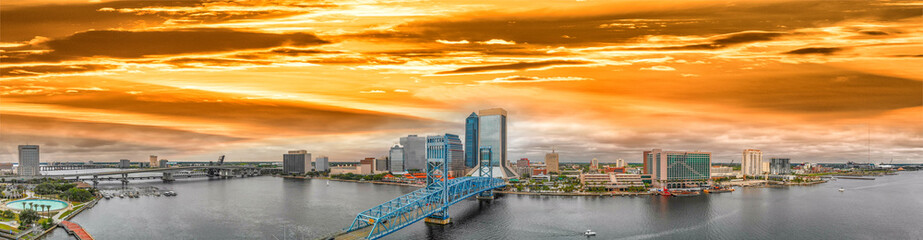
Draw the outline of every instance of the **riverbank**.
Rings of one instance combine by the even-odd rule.
[[[291,179],[312,179],[329,180],[343,182],[366,183],[385,185],[407,186],[414,187],[424,187],[424,185],[418,184],[400,183],[394,182],[374,181],[352,180],[344,179],[340,179],[325,177],[314,177],[292,176],[282,176],[282,178]]]
[[[649,192],[617,192],[593,193],[581,192],[577,193],[555,192],[528,192],[506,191],[494,191],[494,193],[508,194],[527,195],[552,196],[634,196],[653,195]]]

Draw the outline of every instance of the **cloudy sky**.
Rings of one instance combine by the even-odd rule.
[[[287,149],[305,149],[317,155],[329,155],[332,161],[355,161],[363,157],[384,155],[401,135],[447,133],[463,134],[464,117],[481,108],[503,107],[509,111],[509,157],[539,159],[555,145],[565,161],[587,161],[595,157],[606,163],[620,157],[638,163],[644,149],[711,151],[715,162],[739,161],[743,148],[760,148],[766,156],[789,156],[796,162],[826,162],[865,161],[870,147],[872,162],[923,163],[923,3],[911,1],[599,1],[595,0],[501,1],[344,0],[311,2],[290,0],[178,1],[23,0],[2,2],[0,17],[0,162],[15,162],[17,144],[40,144],[43,161],[114,161],[125,158],[141,161],[151,154],[173,160],[212,160],[225,153],[230,161],[279,160]]]

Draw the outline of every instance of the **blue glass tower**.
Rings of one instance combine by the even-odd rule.
[[[478,127],[479,119],[476,113],[472,112],[466,119],[465,148],[465,166],[468,168],[473,168],[477,165],[478,157]]]

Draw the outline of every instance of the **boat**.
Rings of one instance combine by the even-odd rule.
[[[668,188],[664,187],[662,192],[661,193],[662,196],[670,196],[672,195],[670,191],[666,189]]]
[[[736,190],[732,188],[723,188],[716,186],[715,187],[703,190],[703,192],[708,193],[719,193],[732,192]]]
[[[670,193],[672,194],[671,195],[675,197],[688,197],[697,196],[701,194],[700,192],[696,191],[674,191]]]
[[[845,190],[845,189],[841,187],[841,188],[838,189],[839,192],[844,192]]]
[[[596,232],[594,232],[589,229],[583,234],[586,236],[595,236],[596,234]]]
[[[124,194],[120,194],[119,196],[120,198],[124,198],[126,196]]]

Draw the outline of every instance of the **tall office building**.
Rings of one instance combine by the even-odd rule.
[[[419,137],[416,135],[409,135],[406,137],[400,137],[400,143],[403,147],[404,155],[403,159],[404,163],[404,169],[407,170],[416,169],[421,171],[425,171],[426,151],[426,137]]]
[[[374,171],[379,172],[384,172],[389,171],[389,166],[388,162],[389,160],[387,156],[383,156],[375,160],[375,162]]]
[[[166,168],[169,167],[168,162],[168,160],[166,159],[160,159],[159,162],[158,167],[162,168]]]
[[[741,165],[741,171],[743,175],[748,176],[757,176],[763,174],[762,165],[762,153],[760,150],[752,149],[744,149],[743,154]]]
[[[599,163],[597,158],[593,158],[590,163],[589,170],[592,171],[597,171],[598,169],[598,165]]]
[[[553,148],[551,153],[546,153],[545,158],[546,168],[549,173],[560,173],[559,166],[559,154],[555,152],[555,149]]]
[[[328,171],[329,169],[329,158],[326,156],[320,156],[315,159],[315,171],[322,172]]]
[[[130,168],[131,164],[130,160],[128,159],[120,159],[119,164],[118,163],[119,168]]]
[[[357,168],[359,173],[358,174],[364,175],[368,175],[373,173],[374,165],[375,158],[364,158],[362,161],[361,159],[359,165]]]
[[[616,167],[623,168],[627,166],[627,162],[624,159],[620,158],[616,160]]]
[[[465,147],[465,166],[468,168],[473,168],[477,166],[478,158],[478,115],[473,112],[466,118],[466,127],[464,147]]]
[[[531,166],[530,165],[530,160],[527,158],[521,158],[516,162],[516,166],[520,168],[527,167]]]
[[[496,169],[493,175],[494,177],[513,178],[518,177],[517,173],[510,169],[510,165],[507,158],[507,111],[501,108],[492,108],[478,111],[478,148],[490,147],[492,153],[490,166]]]
[[[311,161],[311,154],[304,150],[293,150],[295,151],[290,151],[286,154],[283,155],[283,173],[286,174],[293,174],[291,173],[301,174],[309,172],[312,170]]]
[[[157,167],[159,166],[158,161],[158,156],[154,155],[150,155],[149,161],[150,165],[150,167]]]
[[[673,188],[680,188],[697,187],[706,184],[710,177],[710,161],[711,153],[707,152],[662,151],[661,149],[652,149],[654,150],[644,152],[645,165],[651,166],[647,170],[651,172],[651,178],[655,186]]]
[[[36,176],[40,175],[40,160],[39,145],[18,145],[19,165],[17,169],[19,176]]]
[[[784,158],[772,157],[774,158],[770,158],[770,174],[777,175],[788,175],[792,173],[790,162],[790,158]]]
[[[448,166],[447,166],[450,176],[455,177],[464,176],[466,167],[465,166],[465,153],[458,135],[445,133],[447,134],[428,136],[426,139],[426,149],[427,161],[434,161],[441,162],[444,160],[448,160]]]
[[[403,148],[399,145],[395,145],[389,150],[390,164],[390,172],[405,172],[404,163],[404,153]]]

